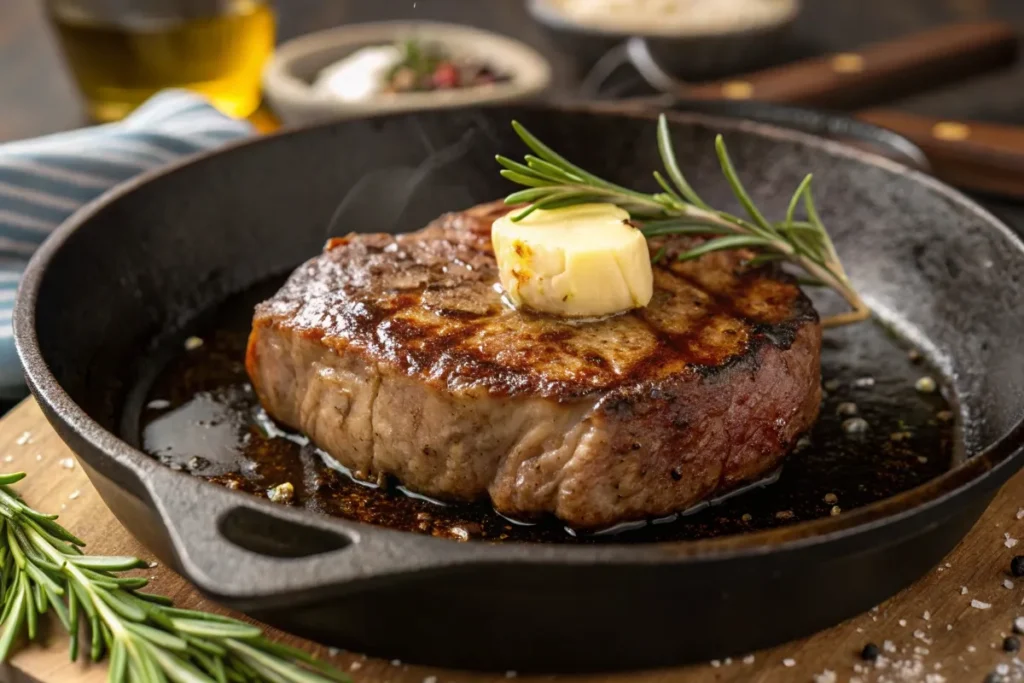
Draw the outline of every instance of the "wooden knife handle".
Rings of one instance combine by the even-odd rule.
[[[892,110],[875,109],[858,112],[856,118],[897,132],[917,144],[927,154],[934,175],[948,183],[964,189],[1024,199],[1024,127],[972,121],[945,121]]]
[[[759,71],[729,80],[696,85],[682,93],[684,97],[700,99],[752,99],[771,102],[837,109],[851,109],[872,106],[1009,65],[1016,59],[1017,37],[1012,27],[1000,22],[977,22],[952,24],[892,41],[873,45],[854,52],[834,54]]]

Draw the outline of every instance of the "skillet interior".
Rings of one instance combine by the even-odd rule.
[[[483,201],[508,191],[494,170],[493,153],[521,154],[507,121],[515,117],[583,166],[621,182],[641,183],[658,164],[651,119],[531,108],[496,108],[347,122],[274,137],[165,172],[89,209],[45,246],[28,269],[16,316],[17,336],[33,387],[58,430],[82,457],[100,492],[129,528],[206,590],[275,624],[334,643],[414,660],[493,668],[598,668],[651,665],[734,653],[807,632],[862,610],[917,577],[958,541],[1015,463],[1004,463],[1017,444],[1004,441],[983,456],[918,490],[838,518],[755,535],[653,547],[550,548],[453,544],[272,508],[167,471],[114,437],[141,350],[162,332],[182,325],[198,311],[317,252],[339,197],[368,171],[388,165],[415,165],[430,153],[458,141],[467,129],[477,126],[491,138],[459,164],[470,200]],[[806,172],[814,171],[816,197],[849,271],[881,316],[926,351],[947,376],[962,415],[964,451],[979,454],[1015,429],[1024,410],[1023,322],[1016,314],[1024,303],[1024,250],[1007,229],[958,194],[889,162],[763,125],[681,115],[674,134],[682,165],[709,201],[736,208],[711,154],[714,132],[724,131],[741,176],[766,213],[782,214],[790,192]],[[426,596],[450,616],[440,629],[414,615],[404,628],[379,613]],[[553,609],[572,617],[556,627],[536,615]],[[845,579],[862,586],[839,597],[829,587]],[[298,545],[258,544],[253,538],[299,538]],[[481,619],[501,630],[500,648],[493,631],[476,628]],[[828,579],[806,574],[817,563],[819,572],[832,565]],[[685,605],[690,627],[679,624],[679,605]],[[907,556],[890,567],[897,548]],[[465,648],[443,647],[459,637]],[[613,627],[630,622],[629,635]],[[795,599],[806,608],[785,609]],[[1002,463],[999,473],[981,473]]]

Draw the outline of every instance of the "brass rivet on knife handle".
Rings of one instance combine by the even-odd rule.
[[[838,73],[858,73],[864,71],[865,67],[865,61],[862,55],[854,53],[842,53],[834,55],[831,62],[833,70]]]
[[[939,121],[932,128],[932,135],[938,139],[948,141],[962,141],[968,139],[971,134],[971,130],[969,126],[963,123],[951,121]]]
[[[751,99],[754,95],[754,87],[750,82],[737,80],[723,83],[721,87],[721,94],[723,98],[734,100],[744,100]]]

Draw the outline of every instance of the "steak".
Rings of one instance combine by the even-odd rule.
[[[490,240],[490,225],[509,208],[498,202],[443,216],[418,232],[406,234],[356,234],[330,240],[323,253],[299,267],[276,295],[257,306],[245,362],[260,401],[272,418],[301,432],[363,480],[396,479],[413,491],[452,502],[490,499],[498,513],[525,520],[551,513],[575,528],[600,528],[624,521],[669,515],[775,470],[800,434],[811,426],[819,409],[821,329],[812,303],[788,277],[768,268],[748,268],[744,252],[715,252],[685,263],[671,257],[695,244],[693,236],[651,243],[652,250],[665,246],[668,257],[654,268],[655,294],[648,307],[597,321],[573,321],[512,310],[503,302]]]

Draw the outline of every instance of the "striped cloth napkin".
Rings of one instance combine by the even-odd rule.
[[[251,124],[224,116],[200,95],[182,90],[168,90],[155,95],[123,121],[39,138],[0,145],[0,399],[20,398],[25,392],[23,374],[14,348],[11,318],[17,285],[26,264],[35,250],[50,233],[81,206],[123,181],[177,159],[219,146],[228,141],[247,136],[254,132]]]

